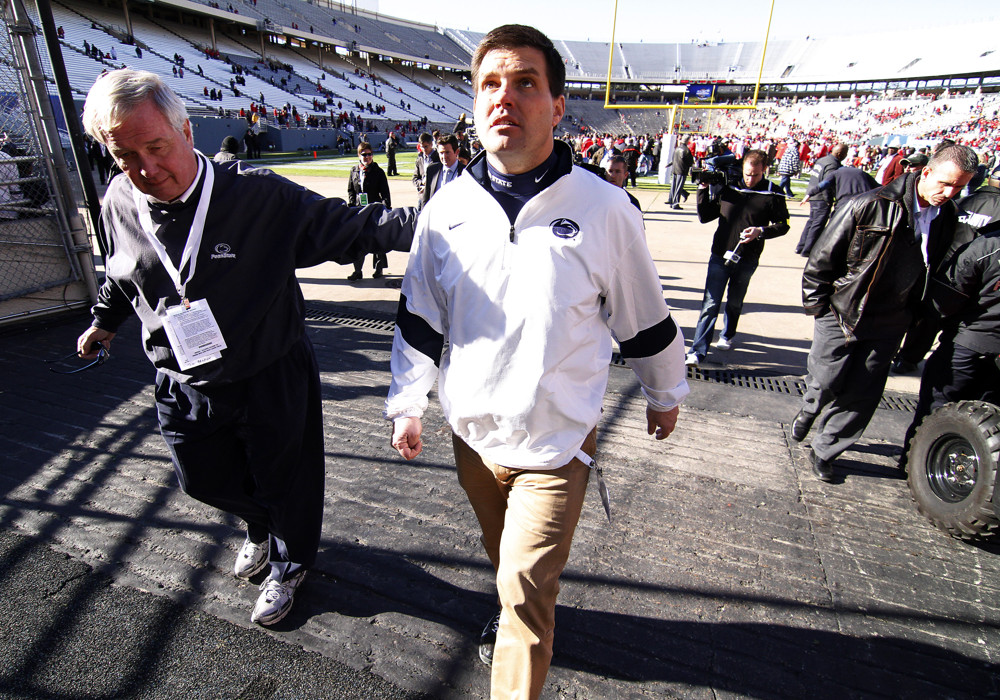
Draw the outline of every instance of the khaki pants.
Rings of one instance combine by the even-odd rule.
[[[491,698],[506,700],[533,700],[539,697],[551,662],[556,599],[559,589],[558,579],[567,561],[574,532],[580,515],[589,477],[589,467],[576,459],[555,470],[530,470],[504,467],[485,460],[457,436],[452,435],[458,476],[481,525],[483,544],[497,574],[497,587],[502,611],[493,658],[491,678]],[[588,436],[581,449],[592,456],[596,450],[596,428]]]

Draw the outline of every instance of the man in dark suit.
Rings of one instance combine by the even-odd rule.
[[[834,200],[834,192],[828,189],[816,194],[807,193],[807,197],[810,201],[810,215],[804,227],[798,243],[795,252],[803,256],[808,257],[813,245],[828,221]],[[811,171],[810,188],[817,187],[839,169],[848,152],[847,144],[839,143],[833,147],[830,153],[817,160]]]
[[[464,167],[458,158],[458,139],[453,133],[439,136],[437,143],[437,153],[441,162],[430,164],[427,168],[426,173],[425,186],[422,192],[419,207],[422,208],[439,189],[459,176],[463,172]]]
[[[88,143],[88,156],[93,166],[97,167],[100,182],[101,186],[107,184],[110,180],[109,176],[110,172],[110,163],[111,159],[106,149],[102,144],[95,140],[89,138]]]
[[[686,202],[689,195],[684,188],[684,184],[690,170],[694,163],[694,157],[689,148],[690,136],[684,136],[674,150],[671,163],[672,168],[670,198],[669,202],[672,209],[681,209],[680,202],[682,196]]]
[[[429,133],[424,132],[419,135],[418,142],[418,152],[412,181],[419,195],[423,195],[424,188],[426,180],[426,172],[429,165],[441,161],[435,149],[432,137]]]
[[[390,132],[385,144],[385,150],[387,157],[387,176],[398,176],[398,171],[396,161],[396,151],[399,146],[399,140],[394,132]]]

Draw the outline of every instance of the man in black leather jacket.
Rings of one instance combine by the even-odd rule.
[[[971,148],[953,145],[939,149],[921,173],[910,173],[877,190],[857,196],[844,207],[839,207],[814,247],[803,274],[803,305],[806,312],[816,317],[813,340],[808,360],[807,388],[802,407],[791,424],[792,439],[802,441],[815,422],[816,430],[809,453],[814,474],[826,482],[833,478],[832,462],[859,439],[878,406],[894,353],[915,314],[919,314],[931,277],[954,250],[953,244],[957,210],[952,200],[974,175],[979,160]]]

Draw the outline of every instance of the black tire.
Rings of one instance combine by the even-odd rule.
[[[966,540],[994,539],[1000,523],[991,505],[1000,454],[1000,409],[989,403],[978,401],[963,401],[945,405],[923,420],[912,441],[907,460],[908,484],[919,511],[935,525],[954,537]]]

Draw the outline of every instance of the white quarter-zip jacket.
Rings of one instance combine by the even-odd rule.
[[[553,469],[569,463],[599,419],[612,353],[612,334],[617,338],[651,408],[662,411],[675,407],[688,392],[681,335],[663,299],[661,282],[647,248],[641,216],[622,190],[576,166],[526,203],[512,226],[498,202],[475,175],[486,170],[475,162],[456,181],[436,194],[420,216],[404,282],[391,359],[393,377],[384,416],[421,416],[427,405],[427,395],[437,378],[442,408],[453,431],[486,459],[512,468]]]

